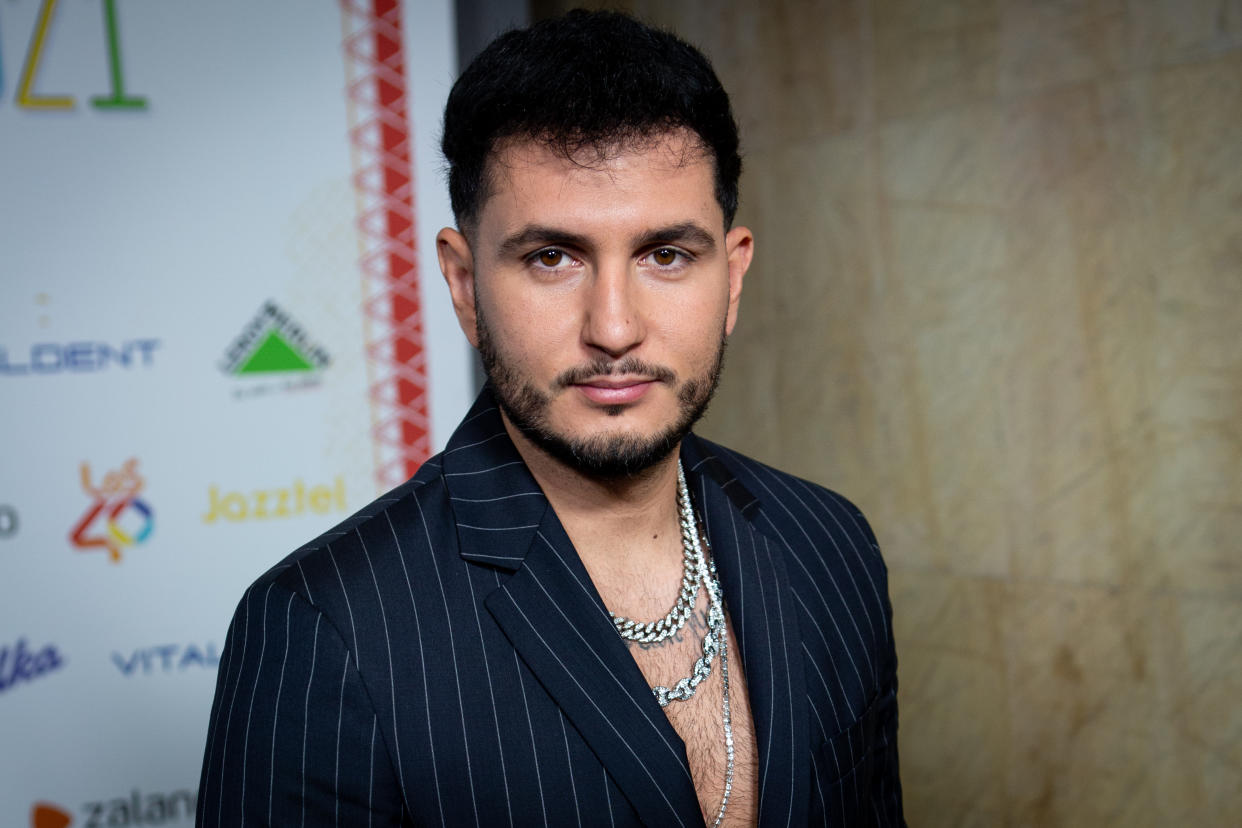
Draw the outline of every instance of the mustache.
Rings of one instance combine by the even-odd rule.
[[[669,368],[642,361],[635,357],[627,357],[617,361],[601,358],[583,365],[568,369],[557,376],[553,382],[553,390],[559,390],[599,377],[618,375],[638,375],[660,382],[671,384],[676,381],[676,374]]]

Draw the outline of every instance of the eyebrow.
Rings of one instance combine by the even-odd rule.
[[[637,247],[646,247],[663,243],[682,243],[699,248],[706,251],[714,250],[716,243],[716,239],[708,230],[693,222],[685,222],[651,230],[644,234],[638,241]]]
[[[505,238],[499,246],[498,251],[501,257],[507,257],[525,252],[530,247],[549,245],[560,245],[583,249],[589,247],[589,242],[585,236],[553,227],[540,225],[528,225],[517,232]]]
[[[523,253],[531,247],[550,245],[560,245],[587,251],[594,246],[587,236],[551,226],[539,225],[529,225],[505,238],[499,246],[498,251],[502,258]],[[716,248],[716,239],[708,230],[693,222],[684,222],[645,231],[634,243],[634,248],[643,248],[661,244],[685,244],[709,251]]]

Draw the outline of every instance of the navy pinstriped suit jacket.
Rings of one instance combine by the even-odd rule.
[[[508,437],[486,389],[443,453],[424,464],[415,477],[272,568],[243,595],[221,661],[199,792],[198,823],[205,826],[528,825],[702,826],[702,820],[682,741],[663,714],[610,619],[560,523]],[[903,825],[897,754],[896,668],[885,570],[874,537],[857,508],[835,494],[691,436],[683,440],[682,459],[716,559],[748,684],[759,751],[760,821],[763,825]]]

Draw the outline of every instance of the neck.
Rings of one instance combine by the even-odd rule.
[[[676,496],[678,447],[663,460],[637,474],[615,478],[596,477],[568,465],[539,448],[517,429],[502,412],[504,425],[516,448],[540,486],[584,561],[625,558],[638,567],[667,548],[666,539],[679,537]]]

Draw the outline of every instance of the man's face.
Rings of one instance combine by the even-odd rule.
[[[723,215],[715,197],[713,163],[695,141],[675,131],[633,149],[618,149],[602,160],[593,155],[570,160],[537,143],[519,143],[502,148],[491,161],[491,187],[469,245],[454,230],[441,231],[438,249],[462,328],[479,351],[505,414],[521,437],[574,468],[604,477],[637,472],[666,457],[706,407],[717,382],[725,340],[734,327],[743,276],[751,258],[752,236],[744,227],[724,232]]]

